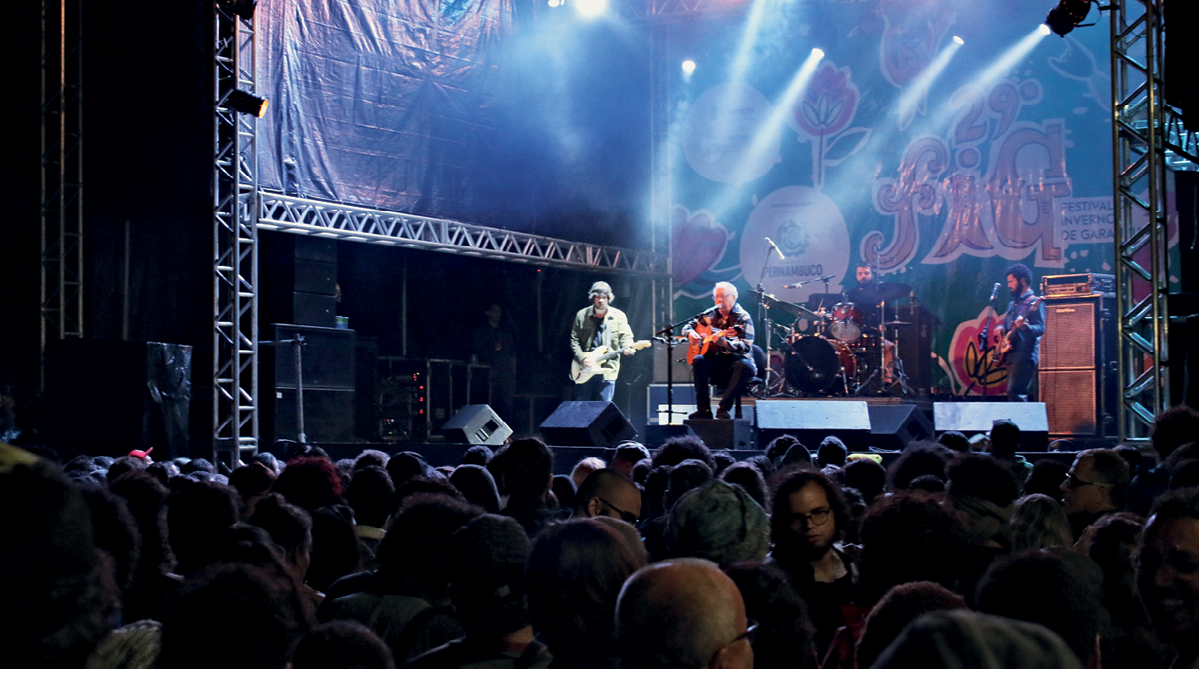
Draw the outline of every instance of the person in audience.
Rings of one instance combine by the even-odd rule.
[[[1013,552],[1050,547],[1071,547],[1074,541],[1069,521],[1061,504],[1048,496],[1040,494],[1031,494],[1019,498],[1015,504],[1015,510],[1011,518],[1012,548]]]
[[[273,490],[281,495],[291,504],[311,512],[326,506],[342,504],[342,482],[334,465],[327,457],[315,456],[295,458],[289,461],[276,480]]]
[[[279,554],[285,569],[291,576],[305,602],[309,604],[309,613],[314,616],[316,609],[324,599],[324,595],[305,583],[311,561],[312,539],[312,519],[306,512],[288,503],[279,494],[272,494],[259,501],[259,507],[247,523],[261,528],[269,534],[273,544],[279,548]]]
[[[768,506],[768,495],[765,480],[757,466],[752,463],[743,461],[734,463],[724,470],[720,477],[722,481],[742,487],[758,505],[764,509]]]
[[[688,459],[695,459],[701,461],[714,471],[715,465],[711,452],[699,437],[689,435],[669,438],[653,453],[652,462],[654,467],[675,466]]]
[[[944,481],[947,477],[947,470],[950,452],[938,444],[928,441],[916,441],[908,444],[902,454],[891,463],[887,470],[887,489],[891,492],[908,489],[912,480],[919,476],[930,475],[940,478]]]
[[[449,540],[451,565],[450,586],[452,603],[465,631],[465,636],[448,642],[408,661],[404,667],[421,669],[442,668],[544,668],[549,666],[552,658],[545,645],[536,639],[530,622],[525,569],[529,562],[531,546],[522,526],[512,518],[482,513],[457,530]]]
[[[473,464],[464,464],[457,467],[450,476],[449,482],[456,487],[468,501],[489,513],[498,514],[500,510],[500,498],[494,477],[484,467]]]
[[[713,479],[687,492],[674,504],[669,512],[664,537],[666,550],[671,558],[695,557],[713,561],[723,568],[739,562],[763,562],[769,549],[770,520],[765,512],[741,487]]]
[[[1053,459],[1042,459],[1033,464],[1033,468],[1027,480],[1025,481],[1023,491],[1025,495],[1042,494],[1047,496],[1060,503],[1064,495],[1061,486],[1068,472],[1068,465]]]
[[[744,603],[735,583],[710,561],[695,559],[675,559],[641,569],[628,578],[620,592],[616,608],[616,633],[622,667],[627,669],[666,668],[684,669],[713,668],[731,668],[748,669],[754,666],[753,650],[750,640],[753,634],[748,624]]]
[[[810,618],[816,630],[815,642],[818,654],[823,656],[836,629],[846,622],[840,610],[851,601],[858,578],[858,549],[837,543],[850,517],[848,507],[839,490],[824,474],[804,469],[789,476],[775,489],[771,512],[771,539],[774,546],[769,561],[787,574],[793,586],[807,602]]]
[[[383,464],[379,463],[376,455],[360,455],[356,463],[361,464],[365,460],[372,461],[364,464],[352,474],[345,493],[346,501],[354,513],[354,532],[358,539],[360,564],[363,569],[377,569],[376,557],[379,544],[384,536],[393,508],[395,488]],[[386,458],[385,454],[374,452]]]
[[[844,442],[839,438],[833,435],[829,435],[824,438],[818,448],[816,456],[816,463],[819,468],[831,466],[840,467],[844,465],[848,454],[848,450]]]
[[[632,478],[633,468],[638,463],[651,457],[644,445],[634,441],[626,441],[618,444],[614,450],[612,461],[608,464],[609,468],[627,477]]]
[[[728,567],[725,572],[736,584],[746,606],[748,623],[758,627],[754,635],[754,666],[758,669],[812,669],[818,666],[815,644],[815,628],[808,617],[807,604],[791,584],[786,574],[775,566],[758,562],[741,562]]]
[[[994,421],[990,436],[990,455],[1006,467],[1015,477],[1020,486],[1026,481],[1032,470],[1032,466],[1023,456],[1016,454],[1020,449],[1020,429],[1014,422],[1004,419]]]
[[[607,516],[621,520],[634,526],[639,524],[641,512],[641,493],[633,482],[625,476],[611,469],[600,469],[589,474],[579,487],[576,494],[573,514],[574,518],[589,518],[599,516]]]
[[[1106,514],[1118,511],[1122,508],[1130,479],[1128,465],[1116,452],[1106,449],[1090,449],[1079,453],[1061,486],[1063,493],[1063,506],[1069,517],[1075,541],[1081,536],[1085,528]]]
[[[196,574],[205,559],[212,540],[220,531],[238,522],[239,510],[235,491],[225,486],[209,482],[187,482],[178,484],[178,489],[170,496],[167,512],[167,530],[170,547],[177,560],[176,573],[186,578]]]
[[[1187,406],[1183,405],[1169,408],[1157,415],[1150,431],[1150,439],[1159,461],[1156,466],[1134,477],[1130,483],[1127,497],[1128,509],[1142,516],[1147,516],[1155,498],[1169,490],[1171,457],[1183,444],[1199,442],[1199,412]]]
[[[614,621],[617,597],[626,579],[646,564],[643,556],[634,552],[619,533],[604,522],[610,520],[601,517],[593,519],[574,519],[547,526],[533,543],[528,568],[529,611],[533,626],[553,654],[553,668],[611,668],[619,666]]]
[[[1165,493],[1159,498],[1145,527],[1137,572],[1138,588],[1159,638],[1177,651],[1172,666],[1182,668],[1199,668],[1199,557],[1199,489],[1184,489]]]
[[[874,663],[873,668],[900,669],[1079,669],[1082,665],[1066,643],[1052,631],[1038,624],[964,610],[948,610],[925,614],[908,626]]]
[[[605,468],[606,464],[601,458],[595,457],[586,457],[579,461],[573,468],[570,475],[570,479],[576,487],[581,486],[586,477],[593,472]]]
[[[290,666],[295,669],[341,669],[350,668],[373,669],[392,669],[396,666],[391,651],[381,639],[368,629],[357,622],[347,621],[334,621],[313,627],[297,643]]]
[[[868,458],[859,458],[848,463],[845,467],[844,481],[845,485],[859,490],[868,506],[873,504],[874,500],[883,494],[886,481],[886,471],[879,462]]]
[[[493,461],[500,471],[502,484],[509,497],[508,502],[501,514],[515,518],[525,529],[530,538],[535,537],[541,527],[557,519],[548,502],[552,477],[553,453],[543,440],[535,438],[525,438],[511,441]]]
[[[855,647],[854,668],[870,668],[881,654],[900,634],[907,626],[927,613],[946,610],[963,610],[967,607],[964,599],[938,584],[928,581],[917,581],[898,585],[889,590],[872,609],[866,619],[861,636]]]
[[[174,574],[175,560],[168,544],[167,533],[167,502],[170,494],[164,486],[147,471],[129,472],[110,485],[112,492],[124,499],[140,533],[141,549],[131,585],[123,598],[122,619],[126,624],[145,619],[160,621],[164,618],[171,600],[181,594],[183,578]]]

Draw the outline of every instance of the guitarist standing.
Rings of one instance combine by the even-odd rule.
[[[1045,329],[1044,316],[1035,295],[1031,289],[1031,270],[1024,264],[1015,264],[1008,267],[1005,273],[1011,297],[1003,323],[997,327],[997,335],[1007,335],[1011,347],[1004,357],[1007,374],[1007,389],[1009,401],[1024,402],[1037,399],[1037,372],[1039,360],[1039,343]]]
[[[709,385],[714,382],[725,387],[716,416],[720,419],[729,419],[731,409],[747,383],[757,374],[752,355],[754,332],[752,317],[737,304],[738,293],[736,287],[727,281],[715,284],[713,295],[715,306],[687,324],[685,329],[694,353],[691,362],[696,393],[697,411],[690,415],[692,419],[712,419]],[[720,334],[715,340],[709,337]]]
[[[576,313],[571,334],[571,346],[574,360],[587,369],[596,368],[595,359],[588,354],[599,350],[619,350],[626,356],[634,353],[633,345],[634,337],[625,313],[609,305],[614,298],[610,285],[602,281],[597,281],[590,287],[589,294],[592,304]],[[619,370],[619,357],[615,357],[603,365],[610,370],[604,372],[604,378],[591,378],[584,382],[575,385],[575,401],[612,401],[615,389],[615,383]]]

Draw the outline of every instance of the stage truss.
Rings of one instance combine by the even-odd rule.
[[[1183,129],[1179,112],[1164,100],[1164,32],[1162,18],[1163,0],[1113,0],[1110,5],[1111,44],[1115,228],[1120,400],[1118,426],[1120,441],[1146,441],[1155,416],[1168,406],[1172,362],[1168,349],[1170,279],[1167,261],[1167,178],[1172,168],[1193,167],[1199,162],[1195,135]]]

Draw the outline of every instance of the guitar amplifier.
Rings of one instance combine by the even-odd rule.
[[[1043,276],[1042,281],[1042,295],[1048,298],[1073,297],[1088,296],[1098,294],[1115,294],[1115,279],[1113,274],[1091,273],[1074,274]]]

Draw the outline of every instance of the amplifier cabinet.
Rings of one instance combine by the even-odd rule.
[[[1045,333],[1040,346],[1039,385],[1040,399],[1046,403],[1050,436],[1105,436],[1113,429],[1117,386],[1114,299],[1113,294],[1094,294],[1086,296],[1044,299]]]

